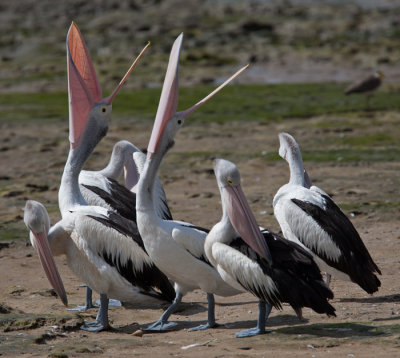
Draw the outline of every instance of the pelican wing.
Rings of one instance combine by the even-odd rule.
[[[374,272],[381,273],[379,269],[372,259],[369,253],[356,230],[350,221],[329,196],[318,190],[314,189],[306,199],[291,198],[292,204],[285,214],[285,218],[292,231],[301,242],[330,266],[348,274],[353,281],[356,282],[369,293],[376,291],[380,285],[378,278],[373,274]]]
[[[193,256],[198,259],[211,266],[212,266],[205,254],[204,249],[204,245],[205,239],[209,230],[184,222],[177,221],[175,222],[180,225],[173,229],[172,236],[175,242],[176,242]]]
[[[228,245],[219,243],[213,245],[213,255],[226,272],[230,272],[243,287],[251,292],[259,298],[267,301],[277,308],[281,308],[281,302],[288,302],[294,309],[308,307],[319,313],[325,313],[331,316],[335,316],[335,309],[327,302],[328,298],[333,298],[333,294],[323,281],[320,272],[311,255],[295,243],[283,239],[274,233],[264,230],[262,234],[267,243],[274,261],[271,266],[240,238],[236,238]]]
[[[281,302],[278,290],[274,282],[271,278],[271,270],[265,260],[261,257],[248,245],[240,238],[238,238],[232,241],[230,245],[218,242],[214,243],[212,247],[212,253],[220,268],[236,281],[246,290],[252,293],[257,297],[270,303],[277,309],[281,309]]]
[[[107,205],[107,206],[120,215],[129,220],[136,222],[136,194],[132,192],[114,180],[106,177],[108,189],[107,191],[99,186],[95,185],[82,184],[83,187],[91,191],[97,197],[103,200]]]
[[[89,205],[98,205],[115,211],[122,216],[130,220],[136,221],[136,194],[117,182],[116,180],[102,176],[101,174],[90,172],[86,172],[84,177],[80,178],[80,183],[83,188],[82,194]],[[169,209],[164,191],[161,184],[157,179],[156,183],[154,196],[157,214],[164,220],[172,220],[172,215]],[[86,194],[88,190],[88,196]]]
[[[94,207],[87,207],[83,210],[75,221],[75,229],[79,238],[87,238],[83,244],[85,251],[93,255],[93,260],[101,258],[110,266],[117,270],[119,274],[134,286],[140,288],[143,294],[169,301],[172,301],[175,295],[174,289],[168,279],[155,265],[147,254],[145,250],[143,242],[140,236],[135,222],[127,219],[114,212],[98,208],[91,210]]]

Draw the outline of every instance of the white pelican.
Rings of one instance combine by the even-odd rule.
[[[128,219],[136,221],[136,190],[139,177],[145,163],[146,155],[139,150],[135,145],[126,140],[121,140],[114,145],[111,157],[107,166],[103,169],[99,171],[90,171],[82,170],[79,176],[79,181],[81,193],[85,200],[90,205],[97,205],[117,212]],[[159,216],[165,219],[172,219],[163,187],[158,177],[155,183],[155,208]],[[118,183],[117,180],[123,172],[124,170],[124,176],[125,186]],[[133,153],[138,153],[134,156],[133,157]]]
[[[261,231],[248,204],[240,184],[240,174],[236,166],[227,160],[217,159],[214,163],[214,169],[221,195],[222,209],[222,219],[211,230],[208,234],[205,243],[205,252],[211,264],[215,267],[226,282],[237,289],[250,292],[259,298],[259,314],[257,327],[236,333],[236,337],[246,337],[265,333],[265,324],[272,307],[281,309],[281,302],[288,302],[297,313],[304,307],[309,307],[318,313],[325,313],[330,316],[335,316],[335,309],[326,301],[334,296],[322,280],[321,274],[311,255],[299,246],[264,229]]]
[[[325,192],[316,186],[311,186],[311,181],[304,169],[300,149],[294,138],[286,133],[279,133],[280,142],[279,155],[288,162],[290,169],[290,178],[289,183],[282,186],[276,194],[273,201],[274,213],[279,223],[285,238],[299,244],[313,254],[316,262],[322,270],[340,279],[349,280],[356,283],[369,294],[376,292],[380,286],[380,281],[374,273],[381,273],[378,267],[374,262],[356,230],[348,218]],[[329,283],[329,274],[326,281]]]
[[[240,73],[243,69],[233,76],[204,99],[186,111],[176,113],[178,97],[178,70],[179,54],[183,35],[181,34],[173,44],[155,121],[148,147],[147,159],[139,180],[137,194],[136,208],[138,228],[149,256],[164,273],[175,282],[176,297],[173,304],[164,313],[158,321],[145,329],[152,330],[165,330],[175,325],[175,323],[166,321],[179,304],[183,296],[188,292],[198,288],[207,293],[208,307],[208,323],[195,328],[191,330],[206,329],[216,326],[214,312],[214,293],[223,296],[230,296],[239,292],[225,283],[217,272],[206,259],[204,251],[204,242],[207,231],[187,223],[164,220],[157,215],[154,209],[154,197],[153,192],[155,178],[163,157],[174,142],[174,136],[183,123],[185,117],[196,109]]]
[[[99,171],[92,171],[82,170],[79,175],[79,182],[82,195],[86,202],[90,205],[100,206],[116,212],[129,220],[136,222],[136,187],[140,173],[144,165],[146,156],[134,145],[126,140],[121,140],[114,145],[111,157],[107,166],[103,169]],[[161,183],[157,177],[155,184],[155,207],[159,216],[167,220],[171,220],[172,216],[170,212],[164,190]],[[68,310],[81,311],[96,307],[92,302],[92,290],[87,286],[85,304]],[[116,181],[121,175],[124,170],[124,175],[125,187]],[[121,302],[111,299],[108,306],[120,306]],[[133,153],[137,153],[136,158],[133,158]]]
[[[114,145],[110,159],[106,167],[98,171],[81,170],[79,177],[80,190],[83,197],[88,205],[100,206],[110,210],[116,211],[127,218],[136,220],[136,215],[132,214],[135,210],[135,196],[133,199],[129,197],[130,192],[117,182],[123,170],[125,174],[125,180],[126,186],[137,183],[138,177],[137,169],[131,155],[139,149],[127,140],[121,140]],[[82,286],[87,286],[85,304],[68,309],[74,311],[83,311],[90,308],[99,307],[92,302],[92,290],[87,285]],[[121,302],[111,299],[108,306],[120,306]]]
[[[106,167],[98,171],[94,171],[82,170],[79,175],[79,181],[81,193],[85,200],[90,205],[98,205],[109,209],[118,211],[115,207],[100,196],[96,191],[105,192],[112,196],[117,196],[116,195],[124,197],[125,191],[122,195],[116,194],[123,190],[117,180],[121,177],[122,172],[124,172],[125,189],[129,188],[130,185],[135,186],[138,180],[138,170],[133,159],[132,154],[137,151],[141,151],[134,145],[126,140],[121,140],[114,144],[110,159]]]
[[[65,254],[69,266],[79,279],[100,294],[100,308],[95,322],[87,322],[80,328],[95,332],[109,328],[108,315],[108,296],[123,301],[151,303],[162,300],[173,301],[174,290],[166,276],[157,268],[146,253],[135,223],[114,212],[98,206],[88,206],[80,192],[78,178],[83,165],[95,147],[107,131],[112,107],[112,101],[133,67],[128,72],[118,86],[109,97],[102,99],[96,75],[78,27],[73,23],[70,28],[67,37],[68,84],[70,108],[70,151],[64,170],[59,191],[59,203],[62,219],[50,229],[47,236],[54,255]],[[48,218],[42,217],[43,222],[47,222]]]

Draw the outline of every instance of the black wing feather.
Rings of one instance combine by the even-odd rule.
[[[381,274],[380,270],[374,262],[357,231],[347,217],[333,201],[328,195],[322,195],[326,204],[326,210],[324,210],[317,205],[309,202],[295,199],[291,201],[304,211],[307,215],[311,216],[326,233],[330,236],[341,252],[340,258],[336,262],[320,253],[314,252],[330,266],[349,275],[350,279],[361,286],[366,292],[371,294],[377,291],[381,284],[374,272]],[[298,237],[301,242],[305,241]]]
[[[121,215],[130,220],[136,221],[136,194],[132,192],[124,186],[119,183],[115,180],[111,178],[106,178],[109,182],[110,193],[96,186],[94,186],[83,184],[84,187],[90,190],[101,198],[114,210]],[[172,215],[171,213],[164,195],[162,202],[163,203],[162,208],[163,214],[162,219],[167,220],[172,220]]]
[[[324,283],[319,269],[312,257],[308,252],[295,243],[289,241],[282,238],[278,235],[263,229],[262,233],[267,244],[270,250],[273,261],[272,265],[269,265],[266,260],[259,255],[240,238],[238,237],[231,242],[230,246],[248,257],[259,265],[265,274],[271,277],[278,289],[278,296],[271,302],[271,297],[265,297],[260,289],[254,288],[250,291],[261,299],[268,301],[276,308],[280,308],[280,302],[287,302],[296,310],[303,307],[308,307],[319,313],[325,313],[331,316],[335,316],[335,309],[326,300],[333,298],[333,293]]]
[[[136,194],[132,192],[125,187],[121,185],[116,181],[107,177],[110,185],[110,193],[96,186],[89,185],[83,184],[83,186],[97,195],[105,201],[111,208],[122,216],[132,221],[136,222]]]
[[[107,217],[103,217],[88,215],[87,216],[101,223],[106,226],[111,228],[126,236],[131,238],[137,244],[147,253],[142,239],[138,230],[137,225],[135,221],[129,220],[115,212],[109,210],[107,213]]]
[[[175,296],[175,291],[168,278],[157,268],[155,264],[144,264],[142,272],[135,269],[134,263],[129,259],[126,263],[122,264],[119,255],[113,256],[105,251],[100,256],[111,266],[116,268],[120,275],[133,285],[140,288],[142,293],[151,296],[171,302]],[[123,217],[112,211],[108,211],[108,218],[88,215],[91,218],[101,223],[106,226],[114,229],[123,235],[129,237],[147,254],[143,241],[138,231],[136,223]],[[161,291],[158,293],[153,290]]]

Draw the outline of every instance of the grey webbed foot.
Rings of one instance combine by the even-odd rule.
[[[177,323],[176,322],[172,322],[164,321],[166,322],[158,321],[146,327],[142,328],[143,331],[150,331],[157,332],[166,331],[170,330],[176,326],[177,326]]]
[[[238,338],[242,338],[269,333],[272,331],[258,328],[260,327],[255,327],[253,328],[252,328],[240,331],[235,333],[235,336]]]

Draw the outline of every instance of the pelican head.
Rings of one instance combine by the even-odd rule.
[[[180,34],[175,41],[171,50],[168,66],[159,103],[155,121],[147,150],[149,158],[150,157],[157,152],[161,139],[164,135],[165,132],[168,132],[169,142],[164,144],[169,148],[173,143],[173,137],[189,115],[206,102],[248,67],[248,65],[238,71],[207,96],[188,109],[180,112],[176,112],[178,101],[178,70],[180,51],[183,38],[183,34]],[[172,125],[168,123],[172,121]]]
[[[296,156],[301,155],[300,153],[300,149],[294,137],[287,133],[283,132],[279,133],[279,142],[280,140],[279,154],[281,157],[287,161],[289,160],[289,155]]]
[[[108,97],[103,98],[97,76],[87,48],[77,25],[72,23],[68,32],[66,44],[67,52],[68,85],[69,103],[69,115],[70,133],[69,137],[72,148],[75,148],[80,143],[80,139],[85,128],[90,131],[92,137],[97,135],[101,137],[105,135],[108,129],[108,125],[112,109],[112,102],[116,95],[127,79],[143,53],[149,45],[144,48],[115,89]]]
[[[223,159],[216,159],[214,162],[214,170],[221,193],[222,203],[227,213],[232,225],[235,230],[249,246],[268,262],[272,264],[272,258],[269,249],[252,212],[249,206],[240,184],[240,174],[235,164]]]
[[[48,214],[45,208],[41,203],[29,199],[26,203],[24,210],[24,222],[30,231],[30,238],[33,246],[37,249],[40,261],[47,277],[50,283],[62,301],[64,305],[68,305],[67,298],[63,283],[56,266],[48,240],[47,234],[50,227],[50,222]]]

